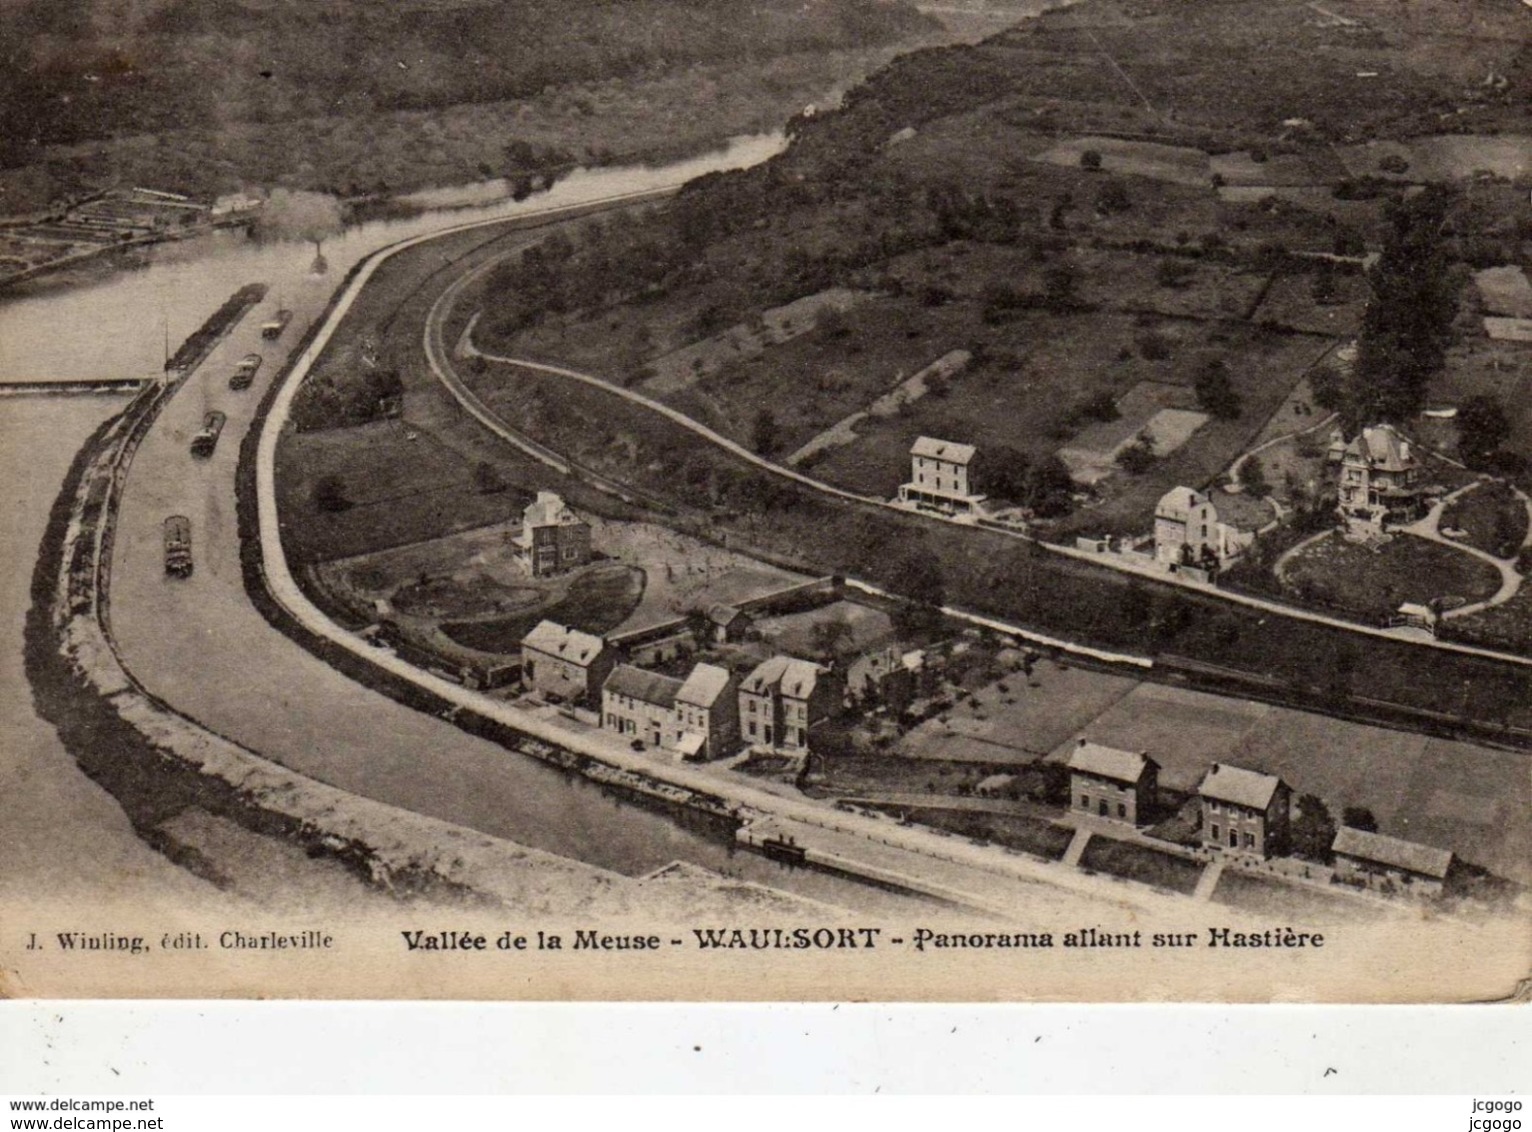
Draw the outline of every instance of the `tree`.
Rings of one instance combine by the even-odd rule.
[[[1031,461],[1025,452],[1009,445],[996,445],[980,448],[974,467],[975,481],[979,489],[989,495],[1013,502],[1022,502],[1026,498]]]
[[[897,594],[919,605],[935,608],[941,606],[945,599],[945,585],[941,564],[935,554],[924,548],[909,553],[894,566],[889,579],[890,589]]]
[[[776,447],[779,441],[779,428],[774,414],[768,408],[762,408],[756,413],[751,430],[751,444],[754,451],[762,455],[769,455]]]
[[[1352,805],[1345,807],[1343,811],[1342,824],[1348,827],[1366,832],[1378,832],[1378,822],[1372,811],[1366,807]]]
[[[1025,474],[1021,502],[1038,517],[1053,518],[1067,513],[1071,506],[1075,485],[1067,465],[1054,453],[1030,465]]]
[[[1501,402],[1491,394],[1477,394],[1466,399],[1459,407],[1456,419],[1458,430],[1458,450],[1465,462],[1472,466],[1481,466],[1509,437],[1511,430],[1510,423]]]
[[[1123,448],[1116,457],[1116,464],[1127,474],[1137,476],[1146,472],[1153,466],[1156,456],[1152,440],[1147,432],[1141,432],[1132,443]]]
[[[1125,184],[1120,180],[1113,178],[1102,183],[1096,195],[1095,201],[1097,209],[1101,212],[1109,215],[1131,210],[1132,202]]]
[[[1317,795],[1305,794],[1298,799],[1298,815],[1292,819],[1290,827],[1292,853],[1296,855],[1323,864],[1331,860],[1331,848],[1336,832],[1336,823],[1322,800]]]
[[[497,468],[492,464],[486,461],[479,461],[474,465],[473,474],[473,480],[475,491],[481,494],[492,494],[506,490],[508,486]]]
[[[1230,381],[1226,364],[1219,358],[1211,358],[1200,367],[1194,379],[1194,390],[1200,407],[1216,418],[1226,420],[1238,419],[1242,411],[1241,399]]]
[[[1090,170],[1099,170],[1102,166],[1103,159],[1101,153],[1094,149],[1085,149],[1080,155],[1079,162],[1081,167]]]
[[[318,510],[329,513],[337,513],[349,509],[352,504],[346,493],[343,481],[338,475],[331,474],[322,477],[315,483],[312,493],[312,501]]]
[[[1270,494],[1271,488],[1260,460],[1254,456],[1250,456],[1242,464],[1239,471],[1239,481],[1245,492],[1255,498],[1264,498]]]
[[[1338,300],[1339,296],[1333,270],[1322,270],[1314,275],[1311,286],[1311,295],[1314,302],[1318,305],[1334,305]]]
[[[1058,311],[1070,310],[1079,305],[1078,290],[1078,273],[1072,265],[1065,263],[1055,263],[1046,268],[1043,274],[1043,296],[1045,305],[1051,310]]]
[[[818,656],[825,658],[836,658],[854,643],[854,633],[850,624],[843,618],[837,617],[827,620],[815,622],[811,630],[811,647]]]
[[[1337,411],[1343,407],[1346,397],[1346,384],[1341,374],[1333,365],[1325,364],[1316,367],[1309,375],[1309,382],[1315,404],[1329,411]]]
[[[1384,211],[1390,227],[1379,260],[1367,276],[1373,293],[1364,315],[1347,399],[1353,428],[1378,421],[1402,421],[1420,410],[1430,380],[1443,366],[1457,309],[1460,280],[1451,270],[1445,226],[1454,191],[1444,186],[1431,186],[1416,195],[1392,201]]]
[[[343,213],[340,201],[330,194],[278,188],[272,191],[257,217],[254,227],[258,236],[271,239],[301,240],[315,245],[316,255],[320,252],[323,240],[340,232],[343,226]]]

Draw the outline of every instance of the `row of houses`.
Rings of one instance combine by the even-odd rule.
[[[618,651],[596,636],[544,619],[522,640],[522,676],[527,689],[564,701],[600,701],[602,727],[644,745],[672,751],[688,759],[716,759],[736,753],[741,746],[791,755],[806,754],[811,731],[831,715],[841,691],[841,682],[828,667],[782,654],[761,662],[741,680],[719,664],[697,663],[685,680],[622,662]]]
[[[1205,849],[1262,859],[1285,854],[1289,844],[1292,790],[1280,777],[1222,763],[1214,763],[1196,788],[1200,806],[1199,841]],[[1159,764],[1144,752],[1131,752],[1081,740],[1069,758],[1071,810],[1078,814],[1134,826],[1146,824],[1158,803]],[[1441,892],[1457,862],[1449,851],[1344,826],[1337,832],[1332,847],[1335,879],[1360,887],[1433,896]]]

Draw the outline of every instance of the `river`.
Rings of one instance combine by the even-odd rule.
[[[120,401],[92,398],[0,400],[0,446],[9,493],[7,544],[13,549],[9,581],[0,595],[6,635],[0,646],[6,742],[0,746],[0,780],[8,783],[0,810],[7,831],[8,865],[0,879],[28,888],[45,875],[53,888],[108,888],[124,871],[170,897],[201,885],[143,846],[109,798],[77,769],[49,725],[35,715],[23,674],[22,635],[32,557],[70,458],[93,429]],[[312,247],[299,244],[257,244],[238,234],[221,233],[185,243],[157,246],[145,267],[113,273],[83,286],[51,288],[0,303],[0,380],[75,380],[154,373],[161,365],[167,323],[172,348],[240,285],[258,279],[295,294],[315,288]],[[639,807],[618,803],[603,791],[521,756],[500,751],[486,770],[493,789],[456,791],[443,787],[422,809],[497,835],[634,876],[675,860],[865,910],[909,910],[909,899],[826,874],[786,869]],[[738,140],[718,153],[664,166],[579,171],[535,199],[456,208],[358,226],[324,244],[330,281],[337,284],[353,262],[374,249],[404,238],[472,220],[501,217],[662,186],[710,171],[748,165],[781,150],[782,136],[775,134]],[[375,763],[351,786],[375,797],[390,794]],[[217,705],[178,702],[196,717],[217,717]],[[436,198],[453,204],[484,190],[476,186]],[[344,711],[342,694],[319,708]],[[329,781],[346,778],[330,767]]]
[[[167,340],[173,350],[239,286],[257,280],[267,282],[278,299],[285,288],[312,286],[313,246],[299,242],[258,243],[239,230],[222,230],[190,240],[153,245],[143,253],[144,266],[92,272],[98,277],[77,283],[44,283],[18,296],[0,297],[0,381],[76,380],[148,376],[161,372]],[[781,151],[786,141],[781,131],[737,138],[720,150],[669,164],[577,169],[547,191],[520,202],[508,199],[503,181],[431,190],[406,199],[434,209],[408,218],[375,221],[352,227],[322,245],[335,283],[362,255],[405,238],[473,220],[507,217],[672,185],[706,173],[754,165]]]

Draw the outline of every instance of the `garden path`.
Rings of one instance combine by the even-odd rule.
[[[1501,585],[1495,594],[1481,602],[1472,603],[1441,613],[1442,620],[1458,619],[1503,604],[1513,598],[1519,591],[1524,580],[1514,564],[1483,550],[1446,537],[1439,530],[1442,515],[1450,504],[1458,498],[1479,487],[1486,481],[1475,481],[1444,496],[1435,503],[1424,517],[1415,523],[1398,529],[1399,533],[1408,534],[1449,546],[1478,558],[1494,566],[1501,576]],[[1528,517],[1532,520],[1532,508]]]

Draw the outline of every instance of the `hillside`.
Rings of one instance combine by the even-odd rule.
[[[1297,0],[1086,0],[974,44],[905,54],[850,93],[841,109],[795,120],[791,150],[765,167],[696,182],[652,228],[575,251],[550,276],[546,261],[504,270],[485,298],[485,331],[501,353],[572,363],[637,385],[737,440],[786,458],[936,359],[964,350],[971,362],[935,395],[861,422],[853,438],[799,457],[838,486],[887,497],[902,480],[910,441],[921,433],[1017,450],[1030,463],[1060,457],[1096,497],[1066,532],[1131,532],[1169,485],[1208,482],[1285,407],[1302,424],[1304,373],[1354,331],[1368,294],[1361,257],[1383,243],[1388,200],[1416,184],[1474,182],[1454,213],[1457,257],[1485,266],[1522,257],[1532,222],[1522,185],[1532,176],[1526,129],[1532,94],[1527,8],[1512,0],[1302,3]],[[1200,378],[1227,373],[1238,408],[1228,405],[1137,474],[1119,474],[1113,452],[1153,415],[1198,412]],[[828,318],[807,309],[773,314],[812,295],[844,295]],[[582,332],[586,309],[602,311],[603,333]],[[771,405],[771,428],[759,428],[760,406]]]
[[[794,120],[790,151],[765,166],[696,181],[651,222],[536,250],[484,280],[476,342],[486,353],[574,367],[650,395],[740,444],[838,488],[886,501],[909,479],[911,444],[921,435],[978,447],[996,520],[1066,545],[1081,536],[1135,539],[1152,530],[1156,502],[1174,486],[1209,487],[1229,476],[1243,453],[1282,439],[1256,463],[1278,501],[1328,522],[1320,505],[1328,380],[1358,332],[1378,277],[1367,265],[1388,246],[1413,202],[1435,202],[1450,348],[1424,399],[1451,406],[1484,392],[1498,394],[1510,419],[1505,461],[1532,460],[1532,411],[1521,394],[1532,345],[1488,340],[1472,282],[1474,269],[1532,263],[1532,71],[1527,8],[1514,0],[1324,0],[1086,0],[975,44],[905,54],[852,92],[839,109]],[[779,488],[741,488],[698,439],[670,435],[626,409],[575,403],[565,383],[489,369],[471,379],[485,401],[570,457],[775,548],[789,547],[814,569],[889,579],[890,546]],[[999,573],[972,548],[988,536],[930,540],[952,594],[990,612],[1113,643],[1136,639],[1109,599],[1074,594],[1064,566],[1020,554]],[[1234,631],[1215,641],[1167,614],[1154,647],[1230,666],[1254,663]],[[1430,435],[1449,450],[1458,440],[1450,427]]]
[[[86,178],[115,163],[133,163],[126,141],[185,133],[196,146],[203,138],[263,133],[302,143],[295,122],[335,131],[338,123],[386,120],[453,107],[545,99],[554,91],[620,80],[651,83],[696,68],[767,71],[774,60],[801,60],[774,79],[785,88],[809,78],[802,56],[890,47],[931,33],[938,25],[898,0],[560,0],[414,0],[384,4],[347,0],[6,0],[0,17],[0,169],[67,163]],[[202,145],[226,182],[297,174],[307,183],[325,179],[342,192],[352,188],[332,165],[326,179],[300,169],[308,154],[286,169],[273,153],[252,157],[237,146],[230,155]],[[562,132],[572,136],[562,150],[580,160],[580,118],[593,113],[591,92]],[[427,152],[438,139],[417,128],[411,141]]]

